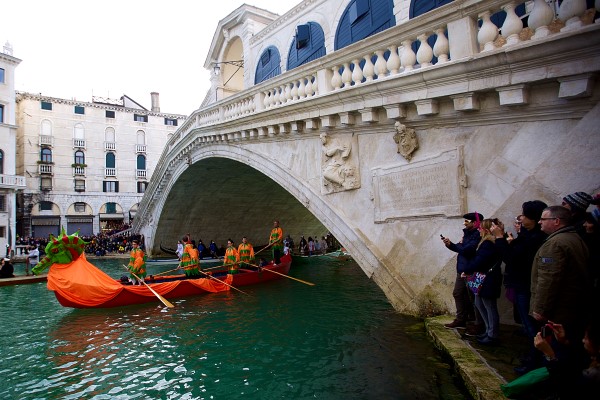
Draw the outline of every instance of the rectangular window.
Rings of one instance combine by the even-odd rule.
[[[85,108],[82,106],[75,106],[74,109],[74,113],[77,114],[81,114],[81,115],[85,114]]]
[[[86,208],[86,204],[82,202],[78,202],[74,203],[74,211],[77,212],[85,212]]]
[[[85,180],[77,179],[75,180],[74,181],[74,190],[78,192],[84,192],[85,190]]]
[[[144,182],[142,181],[137,183],[137,192],[140,193],[145,193],[148,183],[149,182]]]
[[[52,104],[51,102],[41,101],[41,109],[46,110],[52,110]]]
[[[103,181],[103,192],[118,192],[119,186],[119,182],[117,181]]]
[[[5,81],[5,70],[1,68],[0,69],[0,83],[4,83]]]
[[[148,117],[149,116],[145,115],[134,114],[134,121],[139,122],[148,122]]]
[[[355,0],[351,7],[349,11],[349,19],[351,24],[354,24],[356,22],[364,15],[369,11],[369,0]]]
[[[41,178],[40,187],[41,190],[52,190],[52,178]]]
[[[6,212],[6,195],[2,194],[1,196],[0,194],[0,212]]]
[[[113,118],[114,120],[115,116],[115,111],[107,110],[106,110],[105,114],[106,118]]]
[[[0,226],[0,238],[6,238],[6,226]]]
[[[165,118],[165,125],[172,126],[177,126],[178,124],[176,119]]]
[[[39,211],[51,211],[52,209],[52,202],[46,201],[41,201],[39,204]]]
[[[4,123],[4,105],[0,104],[0,123]]]

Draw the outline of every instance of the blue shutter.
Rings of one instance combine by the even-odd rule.
[[[307,45],[299,49],[298,50],[297,41],[299,36],[296,36],[289,49],[287,63],[287,70],[290,70],[304,64],[322,57],[326,54],[325,47],[325,39],[323,30],[320,25],[314,22],[310,22],[305,25],[300,25],[309,27],[309,41]]]
[[[353,0],[348,5],[341,18],[337,28],[334,47],[338,50],[351,44],[389,28],[395,25],[395,17],[393,11],[393,0]]]
[[[280,57],[278,50],[274,47],[268,47],[262,54],[259,60],[258,64],[256,68],[255,79],[255,84],[257,84],[280,74],[281,74]]]

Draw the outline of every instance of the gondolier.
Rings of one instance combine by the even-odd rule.
[[[143,251],[139,247],[139,240],[132,240],[132,249],[130,253],[130,259],[128,267],[131,273],[131,278],[134,284],[141,285],[144,280],[146,276],[146,257]]]
[[[199,263],[198,254],[197,250],[193,247],[190,237],[187,235],[182,238],[182,242],[184,243],[184,248],[179,267],[184,270],[187,277],[195,277],[200,275],[198,268],[199,268]]]
[[[269,246],[272,246],[273,259],[276,264],[280,263],[280,259],[283,249],[283,233],[278,220],[275,220],[273,224],[273,228],[270,235],[269,242]]]
[[[230,274],[234,274],[238,273],[240,257],[238,252],[234,245],[233,241],[230,238],[228,241],[228,246],[225,253],[224,265],[227,266]]]
[[[239,258],[242,263],[248,263],[252,264],[255,263],[255,255],[254,250],[252,244],[248,243],[247,238],[243,236],[242,241],[238,248]]]
[[[33,268],[38,264],[39,260],[39,254],[38,245],[34,244],[30,250],[28,254],[27,259],[25,270],[27,276],[29,276],[29,267]]]

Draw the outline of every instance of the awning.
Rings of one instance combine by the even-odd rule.
[[[124,219],[124,214],[122,213],[106,214],[108,213],[100,213],[99,216],[100,220],[115,220]]]

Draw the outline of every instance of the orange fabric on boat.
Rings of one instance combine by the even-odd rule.
[[[218,292],[230,290],[229,286],[212,279],[201,278],[203,279],[199,279],[189,280],[187,281],[199,288],[209,292]],[[220,278],[218,279],[226,283],[230,286],[233,280],[233,275],[227,274],[226,278],[222,279]]]
[[[138,295],[152,297],[156,297],[145,285],[137,286],[125,286],[87,261],[84,252],[80,257],[68,264],[52,264],[47,277],[47,286],[49,290],[55,291],[69,301],[89,307],[98,306],[112,299],[124,290]],[[218,292],[230,290],[228,286],[213,279],[201,278],[152,284],[151,288],[163,297],[184,282],[193,284],[197,288],[210,292]],[[233,280],[232,274],[221,280],[229,285]]]
[[[73,302],[88,306],[96,306],[110,300],[119,294],[123,290],[124,286],[88,262],[83,252],[76,260],[68,264],[53,264],[50,268],[47,278],[47,285],[48,289],[59,293],[67,299]]]

